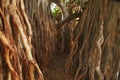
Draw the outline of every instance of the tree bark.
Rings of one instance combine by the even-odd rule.
[[[51,62],[49,60],[54,53],[61,54],[67,54],[68,58],[66,62],[66,70],[68,74],[74,77],[74,80],[119,80],[120,76],[120,39],[120,3],[113,0],[88,0],[87,6],[83,11],[79,13],[73,14],[75,16],[69,16],[64,18],[64,20],[57,24],[53,20],[49,10],[49,5],[52,0],[0,0],[0,80],[43,80],[43,75],[40,68],[44,71],[45,66],[47,69],[47,64]],[[25,8],[24,6],[25,3]]]
[[[32,33],[31,24],[30,24],[27,16],[25,12],[24,4],[23,0],[0,0],[0,54],[1,60],[0,69],[0,79],[3,80],[43,80],[43,75],[37,63],[36,62],[35,58],[33,56],[32,49],[32,45],[31,41],[32,37]],[[36,74],[38,75],[35,75]]]
[[[119,50],[120,52],[119,45],[120,47],[119,39],[120,41],[119,34],[119,23],[120,15],[119,17],[120,11],[119,13],[120,6],[120,2],[113,1],[107,0],[106,1],[102,0],[97,1],[95,0],[89,0],[87,8],[83,13],[81,18],[79,22],[79,25],[75,27],[73,33],[71,34],[75,36],[74,37],[72,41],[72,47],[67,64],[66,63],[67,70],[68,68],[69,73],[73,73],[74,79],[75,80],[120,80],[118,79],[120,76],[119,77],[120,68],[120,55]]]

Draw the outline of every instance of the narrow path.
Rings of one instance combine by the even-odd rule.
[[[54,54],[51,61],[49,62],[48,67],[45,71],[44,69],[44,72],[43,72],[45,80],[73,80],[71,79],[66,78],[68,77],[66,73],[64,72],[66,71],[65,68],[65,64],[67,55],[63,54]]]

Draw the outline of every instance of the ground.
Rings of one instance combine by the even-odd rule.
[[[48,65],[48,66],[44,71],[43,73],[44,75],[45,80],[72,80],[72,78],[70,79],[68,79],[68,74],[67,76],[65,68],[65,64],[67,57],[67,55],[65,54],[60,53],[62,54],[54,54],[51,60]]]

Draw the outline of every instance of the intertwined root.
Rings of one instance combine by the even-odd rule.
[[[5,60],[11,73],[15,80],[19,80],[19,77],[17,73],[13,67],[11,61],[10,63],[10,58],[9,53],[10,55],[9,51],[10,52],[9,50],[5,48],[5,54],[4,52]]]
[[[38,64],[34,61],[30,61],[30,65],[29,63],[30,67],[30,75],[32,80],[34,80],[34,74],[33,74],[35,70],[36,69],[39,75],[39,78],[37,79],[44,80],[43,74],[42,73],[40,69],[39,68]]]
[[[95,47],[94,45],[90,52],[90,57],[89,62],[90,68],[89,66],[90,70],[90,72],[91,76],[90,74],[91,80],[94,80],[95,76],[94,78],[95,72],[96,71],[99,78],[99,80],[104,80],[104,77],[100,67],[101,59],[102,55],[102,51],[101,47],[104,41],[103,28],[103,20],[102,23],[101,23],[98,36],[96,40]],[[98,56],[98,57],[97,58],[97,56]]]
[[[9,42],[7,40],[4,34],[0,31],[0,40],[2,43],[4,47],[5,51],[3,54],[6,62],[10,71],[12,74],[15,80],[19,80],[18,74],[17,73],[14,69],[10,61],[10,51],[12,51],[13,53],[14,50],[11,46]]]
[[[0,28],[0,42],[1,42],[4,49],[4,53],[3,53],[5,61],[9,69],[8,74],[8,79],[10,80],[12,79],[17,80],[21,80],[23,77],[17,74],[22,74],[22,65],[19,57],[17,56],[22,55],[23,52],[26,59],[29,63],[29,68],[28,70],[29,74],[25,74],[29,76],[28,78],[31,80],[36,80],[34,74],[35,73],[35,69],[37,70],[39,78],[37,80],[44,80],[43,75],[38,65],[34,59],[32,55],[32,49],[31,51],[32,46],[31,41],[32,35],[32,31],[31,26],[28,20],[26,13],[25,13],[23,0],[10,0],[12,1],[6,0],[0,0],[2,5],[0,9],[0,13],[4,26],[0,26],[4,28],[4,30],[1,30]],[[16,61],[12,61],[13,58],[17,60]],[[22,50],[20,51],[18,52],[18,50]],[[13,31],[13,35],[12,33]],[[13,37],[14,35],[14,39]],[[19,53],[19,55],[17,54]],[[18,5],[19,4],[21,5]],[[17,64],[19,65],[16,65]]]

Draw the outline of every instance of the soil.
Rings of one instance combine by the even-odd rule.
[[[45,80],[73,80],[71,76],[69,76],[66,74],[66,70],[65,66],[67,55],[65,54],[54,54],[50,62],[49,63],[47,68],[46,69],[45,68],[43,72]],[[68,79],[68,77],[69,77],[69,78]]]

